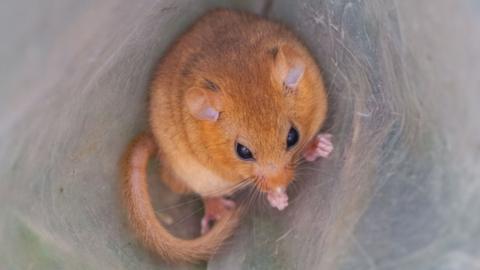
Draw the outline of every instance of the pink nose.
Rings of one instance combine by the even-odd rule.
[[[286,188],[291,181],[293,177],[293,173],[290,170],[274,168],[275,169],[268,170],[268,169],[264,171],[262,175],[264,178],[264,184],[262,187],[262,191],[267,192],[278,189],[279,188]]]

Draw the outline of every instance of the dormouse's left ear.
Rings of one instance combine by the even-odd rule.
[[[185,97],[187,106],[190,113],[196,118],[200,120],[210,121],[214,122],[218,119],[222,105],[220,96],[220,93],[216,93],[209,90],[198,87],[193,87],[188,89]]]
[[[273,75],[276,80],[283,85],[284,89],[288,92],[292,92],[296,91],[303,77],[305,69],[305,65],[303,61],[299,55],[292,49],[285,45],[278,48],[273,49],[272,52],[274,58],[274,62]]]

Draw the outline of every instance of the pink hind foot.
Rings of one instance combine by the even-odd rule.
[[[306,148],[303,153],[304,159],[311,162],[314,161],[319,157],[327,158],[333,150],[334,148],[332,143],[331,140],[333,136],[331,134],[327,133],[321,133],[316,136],[306,147]]]
[[[213,224],[220,219],[223,215],[232,210],[237,206],[234,201],[226,199],[222,197],[213,197],[211,198],[203,198],[204,203],[205,213],[201,221],[201,233],[202,235],[208,232],[212,228]]]

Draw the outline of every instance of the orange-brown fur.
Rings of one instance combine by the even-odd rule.
[[[208,259],[210,255],[215,252],[219,245],[212,245],[212,243],[221,243],[233,233],[233,230],[238,222],[239,212],[227,212],[223,219],[207,234],[195,239],[187,240],[177,238],[172,235],[157,221],[155,211],[152,206],[147,183],[147,176],[146,172],[149,159],[151,155],[155,154],[156,150],[155,142],[150,134],[140,134],[131,144],[124,157],[123,172],[124,176],[123,187],[123,196],[125,205],[127,209],[129,220],[136,232],[138,237],[149,249],[158,254],[170,262],[193,262]]]
[[[152,85],[150,101],[150,123],[152,135],[141,135],[133,144],[127,155],[126,174],[124,192],[132,226],[144,243],[166,259],[176,261],[192,261],[206,259],[231,233],[238,220],[238,210],[227,215],[204,236],[191,240],[178,239],[168,233],[156,219],[148,195],[145,179],[146,164],[150,155],[158,151],[161,163],[162,178],[176,192],[194,192],[203,197],[228,195],[245,181],[252,181],[261,190],[266,192],[279,187],[285,188],[292,180],[295,166],[305,145],[312,139],[325,120],[327,109],[326,95],[319,69],[308,51],[294,35],[282,25],[271,22],[254,15],[222,9],[217,9],[204,16],[185,33],[171,48],[162,60],[156,73]],[[191,104],[196,104],[197,93],[204,93],[205,100],[220,113],[217,121],[202,121],[192,115]],[[303,76],[296,89],[285,89],[282,79],[288,69],[299,62],[304,68]],[[256,162],[240,160],[235,154],[235,141],[239,141],[255,153]],[[285,139],[291,124],[300,131],[300,141],[296,146],[286,152]],[[142,177],[131,177],[138,171]]]

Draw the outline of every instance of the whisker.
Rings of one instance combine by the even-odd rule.
[[[251,209],[252,205],[256,204],[258,200],[262,194],[261,189],[262,191],[264,184],[264,180],[263,179],[256,177],[254,179],[255,186],[250,190],[250,193],[247,199],[248,199],[247,203],[247,207]]]
[[[247,186],[251,184],[251,177],[249,177],[240,181],[240,182],[233,186],[226,189],[225,188],[213,191],[194,198],[190,200],[173,205],[157,209],[154,211],[158,213],[168,210],[174,209],[183,206],[198,202],[203,200],[202,196],[203,197],[218,196],[220,196],[226,193],[232,193]]]
[[[169,226],[176,225],[180,224],[184,222],[189,218],[195,215],[203,210],[203,207],[201,207],[199,208],[191,213],[190,213],[187,215],[183,217],[179,220],[176,221]]]
[[[183,202],[170,206],[158,209],[156,209],[156,211],[157,213],[172,209],[174,209],[183,206],[188,205],[192,203],[197,202],[201,200],[201,198],[193,198],[193,199]]]

